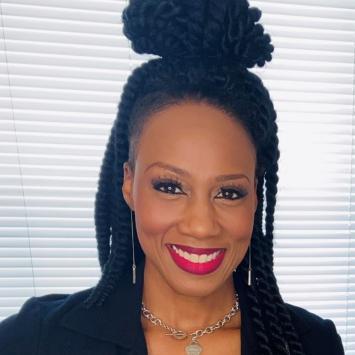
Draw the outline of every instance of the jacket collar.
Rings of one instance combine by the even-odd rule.
[[[93,288],[88,289],[70,295],[60,311],[59,321],[60,325],[83,334],[105,341],[111,342],[126,348],[133,348],[139,344],[143,346],[142,341],[144,335],[141,323],[141,305],[143,288],[144,272],[144,260],[137,265],[137,281],[135,285],[132,284],[131,274],[130,270],[127,270],[118,286],[101,307],[94,307],[88,310],[83,306],[82,302],[89,294]],[[235,278],[235,287],[239,296],[239,303],[241,314],[241,336],[242,354],[247,355],[256,354],[257,350],[256,346],[257,342],[253,329],[252,319],[249,313],[250,309],[245,291],[245,287],[241,281]]]
[[[144,270],[144,261],[137,265],[137,281],[134,286],[132,282],[132,274],[127,270],[121,279],[121,281],[113,293],[108,296],[105,302],[102,306],[88,309],[84,307],[82,302],[89,294],[93,288],[74,294],[72,300],[68,299],[68,303],[67,309],[60,321],[60,325],[83,334],[105,341],[112,342],[126,348],[130,348],[134,345],[137,334],[142,334],[141,321],[141,306],[143,286]],[[74,304],[72,308],[68,304]]]

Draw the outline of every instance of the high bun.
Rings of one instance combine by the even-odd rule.
[[[248,1],[244,0],[239,1],[233,0],[150,0],[133,0],[127,8],[122,12],[123,32],[132,43],[132,48],[138,53],[154,54],[163,57],[175,58],[194,57],[210,57],[232,62],[248,68],[264,65],[266,61],[271,61],[274,48],[269,35],[264,33],[264,27],[258,22],[261,17],[261,12],[258,8],[250,7]]]
[[[123,179],[123,164],[127,161],[134,174],[139,141],[143,130],[152,113],[160,110],[167,106],[191,101],[210,105],[225,112],[242,125],[250,136],[256,149],[257,205],[250,247],[253,267],[253,287],[248,287],[248,252],[233,275],[245,288],[259,355],[304,355],[301,343],[288,310],[280,294],[273,268],[273,235],[278,176],[278,162],[279,156],[276,114],[270,95],[260,78],[248,69],[256,65],[261,66],[270,61],[273,48],[270,37],[258,22],[262,11],[249,7],[247,0],[131,0],[122,15],[124,33],[132,42],[133,49],[138,53],[155,54],[159,57],[151,59],[134,69],[124,86],[116,117],[110,134],[101,168],[95,206],[95,221],[97,245],[102,276],[90,295],[84,302],[86,307],[101,306],[120,283],[123,274],[131,272],[132,258],[130,209],[123,197],[122,189]],[[137,263],[145,257],[138,240],[135,223],[133,223]],[[265,221],[265,233],[262,227]]]

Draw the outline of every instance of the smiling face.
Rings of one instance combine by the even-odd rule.
[[[124,164],[124,181],[122,189],[126,202],[135,213],[136,227],[139,241],[146,257],[146,267],[154,271],[157,285],[163,283],[180,294],[195,296],[207,295],[222,287],[231,276],[234,268],[239,265],[247,251],[250,242],[257,203],[255,170],[256,152],[251,140],[242,125],[219,109],[205,103],[185,102],[178,105],[169,106],[152,115],[146,123],[139,142],[134,174],[127,163]]]

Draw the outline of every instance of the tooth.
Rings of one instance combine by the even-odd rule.
[[[199,256],[195,254],[191,254],[191,261],[196,262],[198,262]]]
[[[207,261],[207,255],[205,254],[203,254],[199,256],[199,260],[198,261],[199,263],[203,263]]]
[[[186,257],[184,257],[188,260],[192,262],[198,262],[198,258],[197,261],[195,261],[195,259],[193,255],[195,254],[186,253]]]
[[[172,245],[172,249],[180,256],[192,262],[197,263],[204,263],[213,260],[220,254],[221,250],[219,250],[213,253],[207,255],[207,254],[198,255],[196,254],[191,254],[185,251],[180,249],[174,245]]]

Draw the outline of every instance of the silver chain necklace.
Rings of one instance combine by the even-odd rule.
[[[235,293],[235,302],[233,306],[227,314],[223,318],[219,320],[214,324],[207,327],[203,329],[199,329],[191,333],[176,329],[166,324],[160,319],[151,313],[145,306],[143,302],[141,307],[142,315],[146,318],[152,323],[157,326],[163,327],[170,332],[165,334],[166,335],[172,336],[176,339],[181,340],[185,339],[190,336],[192,337],[190,344],[185,347],[186,355],[199,355],[202,351],[202,347],[196,339],[206,334],[209,334],[222,327],[228,322],[230,321],[232,317],[236,315],[239,309],[239,300],[238,295],[239,294]]]

